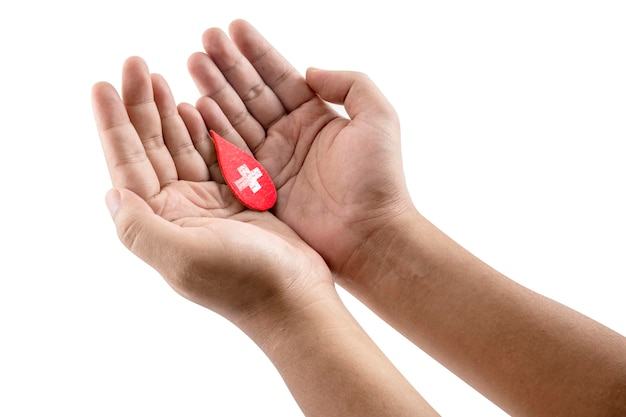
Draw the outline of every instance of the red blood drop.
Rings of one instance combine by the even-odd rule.
[[[251,209],[262,211],[270,209],[275,203],[277,195],[275,186],[271,178],[267,172],[263,167],[256,159],[223,138],[211,129],[210,134],[215,145],[218,160],[224,179],[234,195],[243,205]]]

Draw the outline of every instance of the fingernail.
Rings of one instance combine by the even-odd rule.
[[[120,203],[120,194],[118,190],[116,189],[112,189],[107,192],[105,199],[105,202],[109,211],[112,217],[113,216],[114,216],[119,207]]]

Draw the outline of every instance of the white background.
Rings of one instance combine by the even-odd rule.
[[[188,55],[202,49],[201,32],[212,26],[225,28],[235,17],[248,19],[302,72],[309,66],[363,71],[372,77],[400,113],[406,177],[415,202],[424,215],[477,256],[515,280],[626,334],[623,282],[626,277],[626,232],[624,186],[626,175],[626,9],[622,1],[454,1],[424,2],[319,1],[310,3],[267,1],[76,2],[60,1],[3,2],[0,8],[0,241],[0,416],[296,416],[301,414],[273,366],[249,339],[224,319],[175,295],[157,274],[119,244],[103,200],[110,183],[92,117],[89,89],[94,82],[105,79],[119,87],[122,62],[130,55],[139,55],[168,80],[178,101],[195,102],[198,94],[185,68]],[[342,292],[351,310],[394,363],[443,416],[501,416],[505,414]]]

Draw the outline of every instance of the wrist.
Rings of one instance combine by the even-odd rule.
[[[289,288],[280,294],[274,295],[272,299],[257,308],[248,310],[229,319],[255,342],[263,350],[271,349],[272,345],[283,342],[280,340],[285,336],[281,333],[286,333],[292,336],[308,326],[321,325],[329,318],[327,312],[340,308],[342,303],[336,291],[331,274],[328,272],[326,277],[315,279],[313,284]]]
[[[333,286],[319,287],[308,294],[306,303],[283,305],[280,309],[260,315],[240,326],[252,338],[276,367],[296,401],[307,416],[340,416],[415,415],[433,415],[429,406],[372,341],[345,307]]]
[[[374,286],[381,280],[385,280],[392,275],[398,275],[399,271],[410,267],[413,275],[427,266],[426,260],[422,258],[422,253],[415,250],[423,246],[418,242],[424,238],[424,233],[429,223],[415,208],[411,207],[376,228],[352,255],[338,275],[337,279],[342,285],[352,288]]]

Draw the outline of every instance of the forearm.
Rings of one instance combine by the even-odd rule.
[[[333,288],[324,296],[299,308],[259,315],[245,324],[238,324],[263,350],[279,371],[297,402],[307,417],[332,417],[433,416],[437,415],[376,346],[344,307]]]
[[[354,258],[350,276],[344,277],[342,285],[415,343],[512,415],[539,416],[613,415],[626,412],[626,339],[596,322],[554,301],[533,292],[513,282],[474,257],[417,214],[413,213],[403,222],[389,228],[366,243],[362,251],[368,255]]]

